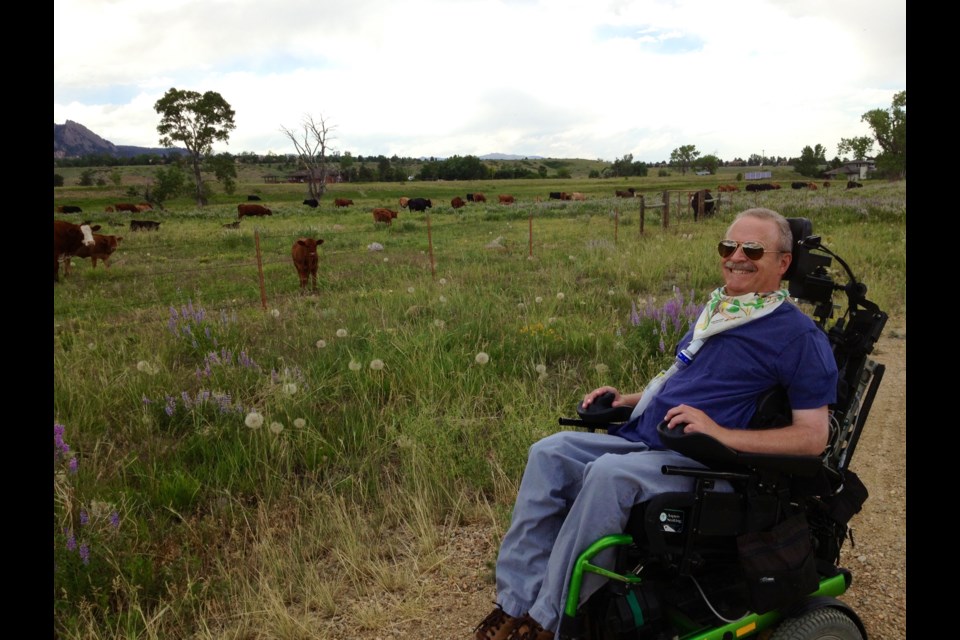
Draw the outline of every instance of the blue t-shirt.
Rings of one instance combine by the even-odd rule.
[[[746,429],[754,414],[758,399],[766,391],[778,385],[786,389],[791,408],[797,410],[817,408],[835,402],[838,377],[836,362],[827,335],[802,311],[788,300],[768,315],[711,336],[705,342],[690,365],[674,374],[661,387],[657,395],[641,416],[612,429],[610,433],[634,442],[645,442],[653,449],[664,449],[656,430],[669,409],[680,404],[686,404],[701,410],[722,427]],[[691,342],[692,327],[678,344],[678,351]]]

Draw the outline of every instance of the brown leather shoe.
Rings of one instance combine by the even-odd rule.
[[[498,603],[495,609],[482,620],[474,630],[475,634],[475,640],[506,640],[513,630],[515,624],[521,619],[508,615]]]
[[[534,619],[529,614],[525,614],[519,618],[516,618],[512,630],[505,640],[554,640],[554,633],[545,629]]]

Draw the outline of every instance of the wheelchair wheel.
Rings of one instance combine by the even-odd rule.
[[[840,610],[832,607],[824,607],[807,612],[797,617],[784,620],[772,633],[769,640],[864,640],[857,625],[847,614]]]

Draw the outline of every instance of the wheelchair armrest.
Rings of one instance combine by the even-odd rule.
[[[668,429],[665,422],[658,424],[658,433],[664,446],[709,467],[721,467],[728,468],[732,466],[778,471],[790,475],[813,477],[823,472],[824,464],[820,457],[782,454],[764,454],[740,452],[729,447],[712,437],[701,433],[684,434],[681,427]]]

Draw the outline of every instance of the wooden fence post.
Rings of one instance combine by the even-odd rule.
[[[257,263],[262,309],[265,311],[267,307],[262,259],[260,244],[259,232],[256,228],[254,232],[255,238],[256,257]]]
[[[641,194],[640,197],[640,209],[639,220],[638,235],[642,236],[644,232],[645,214],[645,196]]]
[[[426,215],[428,234],[429,255],[430,257],[431,272],[433,279],[436,279],[434,256],[432,242],[431,222],[429,212]]]
[[[664,229],[669,228],[669,191],[664,190],[663,195],[663,202],[662,225]]]

